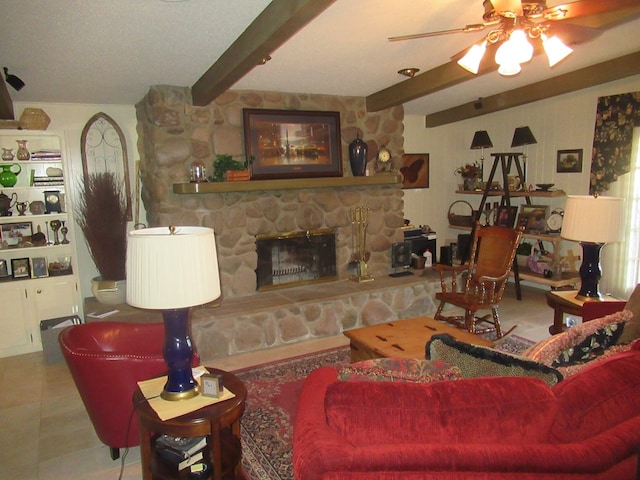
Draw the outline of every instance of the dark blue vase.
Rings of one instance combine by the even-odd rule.
[[[351,171],[353,176],[364,176],[366,171],[367,155],[367,144],[357,136],[349,145],[349,155]]]

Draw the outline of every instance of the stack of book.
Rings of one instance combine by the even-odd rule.
[[[32,152],[30,157],[32,161],[60,161],[62,158],[60,150],[40,150]]]
[[[62,176],[51,177],[47,176],[33,176],[32,181],[32,186],[64,186],[64,180]]]
[[[166,435],[161,435],[156,441],[155,446],[155,450],[158,456],[168,465],[175,468],[179,471],[183,470],[192,465],[203,460],[203,450],[207,445],[207,441],[206,436],[196,437],[174,437]]]

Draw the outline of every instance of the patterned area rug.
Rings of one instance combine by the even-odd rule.
[[[293,480],[292,452],[293,428],[298,399],[306,376],[312,371],[322,366],[345,365],[349,363],[349,347],[341,347],[233,372],[246,384],[248,392],[247,408],[242,418],[241,432],[243,452],[242,465],[249,480]],[[515,335],[510,335],[498,342],[496,348],[512,353],[520,353],[535,342]]]
[[[243,452],[242,465],[249,480],[293,480],[292,452],[293,428],[298,399],[305,379],[311,371],[323,366],[344,365],[349,363],[350,354],[348,346],[328,350],[234,372],[246,385],[248,392],[247,406],[241,422],[241,433]]]

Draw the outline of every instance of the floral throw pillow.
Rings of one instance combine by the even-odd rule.
[[[462,378],[462,374],[458,368],[442,361],[432,361],[417,359],[389,358],[381,358],[358,362],[341,368],[338,374],[339,381],[383,381],[416,382],[426,383],[435,381],[454,380]]]
[[[603,354],[606,349],[617,344],[618,341],[624,330],[624,322],[621,322],[613,324],[607,325],[599,329],[576,344],[561,351],[551,365],[553,367],[569,366],[574,364],[587,362]]]

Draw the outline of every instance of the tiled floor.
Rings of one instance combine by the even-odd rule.
[[[15,480],[55,479],[76,480],[117,480],[120,473],[120,462],[110,460],[108,448],[100,443],[96,436],[65,364],[45,365],[42,352],[0,359],[0,433],[0,479]],[[506,331],[514,324],[519,324],[512,334],[538,341],[549,336],[548,328],[552,321],[552,311],[546,304],[543,290],[524,288],[522,301],[516,301],[512,286],[508,288],[500,308],[503,327]],[[228,370],[232,370],[335,346],[348,344],[347,339],[343,335],[204,363]],[[126,459],[122,479],[132,480],[141,478],[139,447],[131,449]]]

